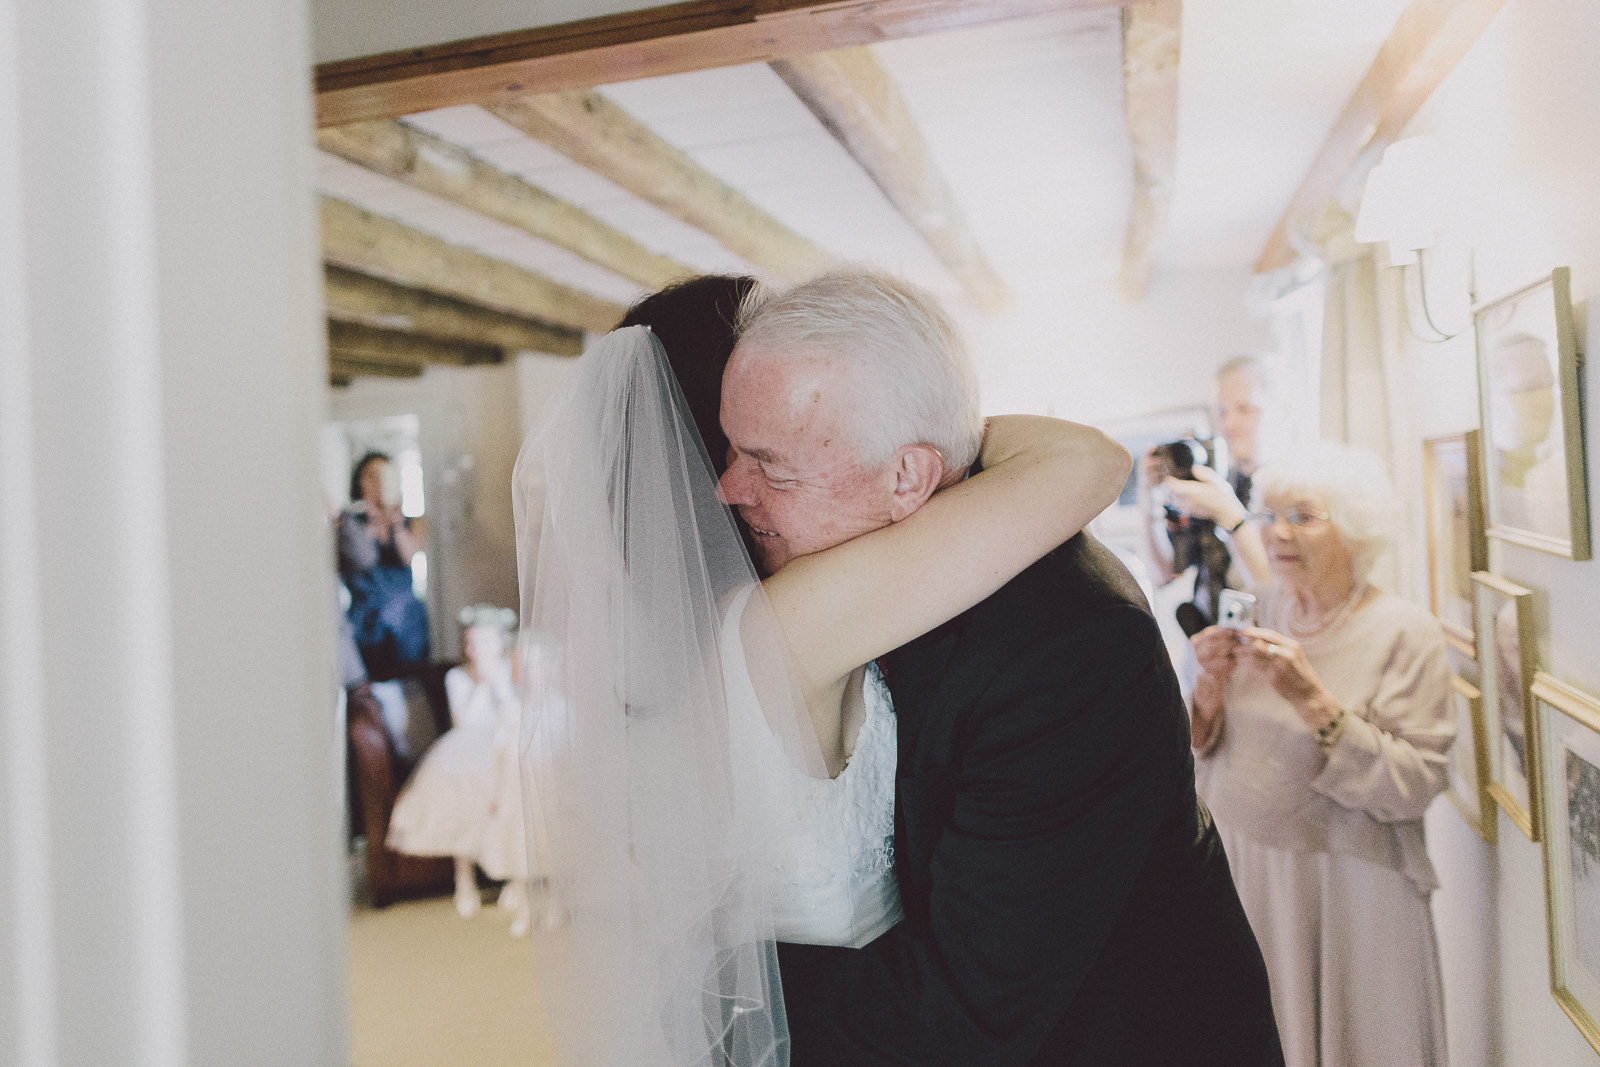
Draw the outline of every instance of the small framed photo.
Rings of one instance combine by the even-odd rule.
[[[1544,866],[1551,987],[1554,998],[1595,1050],[1600,1053],[1600,916],[1600,700],[1541,672],[1531,686],[1539,725],[1541,774],[1540,799],[1543,833],[1542,850]]]
[[[1450,751],[1446,795],[1468,823],[1487,843],[1494,844],[1497,832],[1496,802],[1489,790],[1489,773],[1486,729],[1483,716],[1481,693],[1477,686],[1459,676],[1452,676],[1451,704],[1457,728],[1456,740]]]
[[[1581,356],[1570,297],[1570,270],[1564,266],[1533,285],[1474,308],[1482,426],[1488,536],[1574,559],[1589,559],[1591,554],[1579,379]]]
[[[1536,733],[1530,691],[1536,661],[1532,625],[1532,592],[1493,574],[1478,572],[1471,577],[1475,583],[1481,695],[1487,738],[1489,792],[1530,840],[1538,841],[1536,747],[1533,743]]]
[[[1470,655],[1477,655],[1472,572],[1488,570],[1488,553],[1481,491],[1480,434],[1476,430],[1465,433],[1429,438],[1424,441],[1424,489],[1426,496],[1427,541],[1431,608],[1452,646]]]

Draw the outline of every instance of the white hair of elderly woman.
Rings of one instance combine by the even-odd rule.
[[[948,470],[966,469],[977,457],[983,433],[976,376],[958,330],[930,293],[888,275],[857,266],[830,271],[787,291],[753,290],[740,310],[737,324],[741,345],[757,346],[766,354],[822,350],[850,368],[857,389],[855,445],[859,462],[871,469],[883,465],[905,444],[926,444],[938,449]]]
[[[1274,458],[1253,480],[1252,509],[1260,511],[1268,498],[1312,493],[1323,498],[1331,521],[1351,548],[1356,577],[1365,581],[1377,559],[1392,541],[1399,518],[1398,501],[1389,475],[1381,459],[1370,450],[1331,440],[1320,440]]]

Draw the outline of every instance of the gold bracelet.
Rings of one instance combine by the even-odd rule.
[[[1331,748],[1338,740],[1348,722],[1348,715],[1346,710],[1340,707],[1332,719],[1323,727],[1316,731],[1316,738],[1319,745],[1324,748]]]

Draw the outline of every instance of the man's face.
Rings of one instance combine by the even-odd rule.
[[[719,482],[719,493],[750,527],[758,567],[764,575],[774,573],[793,558],[825,549],[890,523],[894,483],[893,470],[870,471],[861,467],[847,438],[846,419],[852,402],[849,377],[844,368],[824,353],[768,359],[764,351],[741,344],[728,364],[723,383],[721,420],[730,442],[729,465]]]
[[[1236,462],[1248,465],[1254,461],[1256,439],[1262,414],[1258,395],[1259,391],[1256,375],[1249,370],[1241,368],[1227,372],[1217,381],[1217,399],[1220,430],[1227,443],[1230,455]]]

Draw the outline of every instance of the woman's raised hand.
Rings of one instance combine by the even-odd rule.
[[[1299,642],[1290,637],[1272,630],[1256,627],[1241,632],[1246,641],[1250,666],[1262,672],[1277,693],[1288,701],[1305,723],[1314,731],[1324,729],[1338,713],[1338,704],[1323,686]]]
[[[1206,676],[1222,686],[1226,686],[1238,664],[1238,658],[1241,647],[1238,631],[1212,625],[1196,634],[1191,643],[1201,670]]]
[[[1211,468],[1197,465],[1193,468],[1195,480],[1166,479],[1163,484],[1177,508],[1184,513],[1196,518],[1212,520],[1222,527],[1230,527],[1248,514],[1226,480]]]

